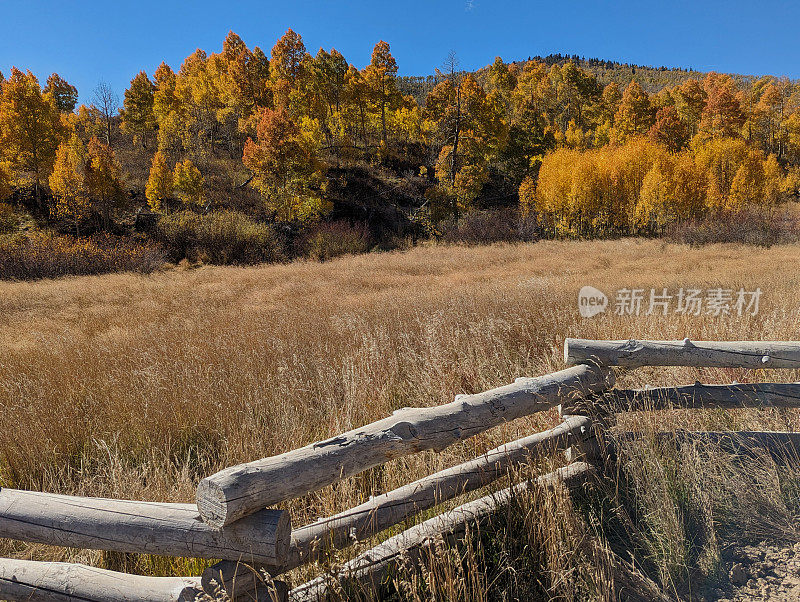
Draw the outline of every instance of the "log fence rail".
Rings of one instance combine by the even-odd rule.
[[[410,527],[351,560],[337,575],[323,576],[290,590],[274,577],[317,560],[330,551],[364,541],[427,510],[498,481],[513,467],[556,452],[578,451],[570,457],[582,459],[537,479],[538,484],[562,483],[570,489],[592,475],[591,463],[602,460],[605,419],[617,412],[682,408],[800,407],[800,383],[705,384],[639,389],[615,389],[614,370],[653,366],[768,368],[800,368],[800,342],[602,341],[567,339],[563,348],[567,369],[543,376],[516,379],[514,383],[472,395],[460,395],[450,404],[425,408],[405,408],[384,419],[293,451],[227,468],[200,481],[195,504],[174,504],[78,497],[0,488],[0,537],[59,546],[220,560],[198,577],[142,577],[75,564],[0,558],[0,600],[83,600],[183,602],[222,588],[231,600],[260,599],[324,600],[330,580],[347,577],[365,586],[375,586],[391,571],[400,557],[417,556],[434,536],[456,538],[466,526],[494,513],[528,483],[512,485]],[[503,445],[474,459],[427,476],[330,517],[292,530],[288,513],[273,506],[307,494],[391,460],[425,450],[440,450],[501,424],[557,407],[564,421],[550,429]],[[765,446],[776,446],[798,457],[800,434],[751,432],[740,435]],[[736,440],[736,433],[699,433],[659,433],[662,438],[690,436],[715,442]]]

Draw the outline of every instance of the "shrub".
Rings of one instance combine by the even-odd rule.
[[[0,234],[3,234],[11,232],[15,230],[19,224],[19,217],[11,206],[6,203],[0,202]]]
[[[673,241],[688,244],[694,246],[717,243],[736,243],[767,247],[776,244],[800,241],[800,220],[788,210],[772,214],[763,211],[751,210],[743,210],[732,212],[721,212],[702,219],[690,220],[674,226],[667,233],[667,238]]]
[[[490,244],[496,242],[506,242],[522,240],[528,240],[531,236],[529,219],[525,219],[525,225],[523,229],[517,210],[510,208],[482,211],[475,211],[466,213],[457,220],[450,220],[442,223],[442,237],[444,241],[452,243],[462,243],[470,245]]]
[[[188,210],[160,217],[157,225],[156,236],[165,246],[173,260],[178,261],[184,258],[218,264],[250,264],[283,260],[280,242],[274,231],[269,225],[257,222],[241,213],[230,211],[215,212],[201,215]]]
[[[323,223],[316,226],[301,240],[300,245],[302,254],[311,259],[322,261],[328,260],[342,255],[363,253],[369,250],[371,246],[371,237],[366,227],[362,224],[352,225],[344,221]]]
[[[150,273],[162,266],[165,259],[163,251],[155,245],[142,243],[129,238],[117,238],[106,235],[89,238],[80,238],[39,233],[34,235],[8,235],[0,238],[0,278],[22,280],[59,277],[69,275],[87,275],[123,271]]]

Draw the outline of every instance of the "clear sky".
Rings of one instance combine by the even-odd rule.
[[[151,74],[163,59],[177,69],[185,56],[199,47],[217,53],[228,30],[236,31],[250,47],[257,45],[268,51],[289,26],[302,35],[309,51],[334,47],[359,68],[368,62],[372,47],[380,38],[389,42],[402,74],[430,74],[454,49],[463,68],[472,69],[488,64],[498,55],[507,61],[558,52],[654,66],[664,65],[749,74],[772,74],[800,78],[800,4],[791,2],[729,0],[709,2],[622,0],[617,1],[449,0],[346,0],[222,1],[218,0],[117,2],[89,0],[0,0],[0,70],[7,74],[11,65],[32,70],[43,82],[51,72],[57,72],[78,87],[82,102],[87,102],[100,78],[112,85],[121,96],[130,79],[143,67]]]

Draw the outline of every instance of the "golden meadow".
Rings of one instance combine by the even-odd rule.
[[[800,245],[759,248],[719,244],[698,248],[630,238],[624,241],[546,242],[475,247],[423,246],[406,251],[351,256],[324,263],[302,262],[254,267],[204,267],[145,274],[115,274],[0,284],[0,477],[2,486],[84,495],[166,501],[192,501],[198,479],[223,467],[283,452],[386,416],[399,407],[444,404],[460,393],[474,392],[563,368],[563,338],[799,339],[800,275],[795,269]],[[668,590],[678,591],[699,571],[712,580],[719,565],[720,543],[711,538],[698,555],[670,501],[678,483],[700,496],[703,520],[722,529],[727,519],[748,536],[758,537],[766,527],[753,517],[764,511],[786,533],[793,532],[794,511],[777,484],[777,468],[767,462],[732,472],[722,463],[707,465],[683,455],[672,478],[665,478],[664,458],[644,454],[633,464],[628,478],[646,484],[637,503],[646,520],[634,554],[643,559],[639,568]],[[549,542],[550,555],[537,565],[537,579],[525,584],[510,577],[515,559],[482,559],[496,569],[477,574],[457,562],[449,569],[429,567],[426,586],[409,576],[403,596],[410,599],[487,599],[500,588],[513,598],[537,587],[565,600],[602,590],[600,568],[578,563],[574,524],[564,518],[564,503],[539,501],[520,524],[539,533],[529,541]],[[474,456],[490,447],[557,423],[554,411],[501,426],[438,454],[431,452],[400,459],[288,504],[296,526],[343,509],[373,495]],[[577,310],[577,291],[587,283],[608,292],[625,287],[763,289],[760,310],[756,316],[601,316],[583,320]],[[773,410],[644,413],[627,421],[641,428],[744,428],[798,430],[797,412]],[[202,569],[201,562],[55,548],[3,541],[1,555],[25,558],[69,560],[153,574],[184,574]],[[619,376],[620,386],[632,386],[763,380],[800,381],[795,371],[644,369]],[[581,565],[574,580],[559,577],[568,567]],[[567,544],[557,546],[544,535],[557,532]]]

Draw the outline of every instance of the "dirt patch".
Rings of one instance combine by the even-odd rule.
[[[725,556],[730,584],[726,591],[718,590],[704,599],[720,602],[761,600],[773,602],[800,600],[800,544],[775,544],[768,541],[757,545],[734,546],[726,551]]]

